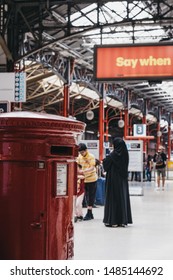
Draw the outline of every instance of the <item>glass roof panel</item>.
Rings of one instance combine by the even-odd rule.
[[[97,8],[96,4],[91,4],[93,5],[90,5],[83,9],[79,12],[77,12],[73,14],[70,16],[70,20],[74,27],[75,26],[86,26],[90,24],[91,24],[91,20],[92,18],[92,22],[96,22],[97,17],[96,16],[96,6]]]
[[[98,17],[97,5],[95,4],[90,5],[78,12],[71,15],[71,21],[74,26],[80,28],[87,26],[93,26],[92,31],[86,31],[84,37],[93,40],[93,44],[111,44],[136,43],[149,42],[156,41],[160,36],[160,40],[165,35],[165,31],[160,25],[148,20],[152,19],[152,15],[149,10],[144,4],[143,1],[136,1],[132,3],[127,3],[127,1],[111,2],[111,1],[99,7],[99,18]],[[96,24],[99,19],[99,26],[102,26],[102,33],[100,28],[94,27],[93,24]],[[140,21],[133,26],[132,20],[138,20]],[[145,22],[140,22],[141,19],[145,20]],[[130,12],[127,16],[127,9]],[[131,19],[131,22],[127,21]],[[117,24],[121,22],[121,25]]]

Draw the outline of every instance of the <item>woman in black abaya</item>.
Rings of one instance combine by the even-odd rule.
[[[125,143],[123,139],[116,137],[113,142],[114,149],[103,161],[103,166],[106,173],[106,195],[105,200],[104,217],[103,221],[105,225],[110,227],[115,226],[125,226],[132,223],[132,219],[130,201],[129,193],[128,178],[128,171],[129,157],[127,148]]]

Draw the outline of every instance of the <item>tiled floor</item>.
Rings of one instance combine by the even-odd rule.
[[[164,191],[155,191],[155,182],[151,182],[137,183],[130,183],[130,187],[131,197],[130,195],[133,220],[133,224],[125,228],[109,228],[105,227],[102,221],[103,217],[103,206],[99,206],[93,210],[95,219],[90,221],[84,221],[75,223],[75,241],[74,260],[114,260],[173,260],[173,181],[166,181],[166,187]],[[137,194],[141,194],[141,185],[143,190],[143,195],[135,195]],[[85,215],[86,210],[85,207],[83,210]],[[139,192],[135,190],[139,187]]]

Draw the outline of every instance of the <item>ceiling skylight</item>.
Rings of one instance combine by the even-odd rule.
[[[149,10],[144,4],[143,1],[137,1],[132,3],[128,3],[125,1],[119,1],[114,2],[109,2],[104,4],[99,7],[99,16],[97,10],[97,5],[95,4],[90,5],[78,12],[73,14],[70,19],[73,26],[81,28],[92,26],[92,31],[86,31],[84,37],[85,38],[92,40],[94,44],[112,44],[135,43],[149,42],[156,41],[160,36],[160,40],[164,36],[165,32],[161,26],[151,21],[152,15]],[[129,24],[128,19],[134,20],[136,24]],[[145,24],[140,20],[145,18]],[[129,13],[127,16],[127,4],[128,6]],[[99,21],[99,28],[96,26]],[[100,26],[104,25],[101,31]],[[140,23],[136,23],[138,19]],[[93,28],[94,23],[96,27]],[[121,21],[121,27],[119,24]]]

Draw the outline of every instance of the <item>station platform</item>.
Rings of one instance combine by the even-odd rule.
[[[74,224],[74,260],[154,260],[172,260],[173,256],[173,186],[173,180],[166,180],[165,191],[159,190],[158,192],[154,181],[142,183],[142,192],[136,188],[141,188],[141,182],[129,182],[130,195],[133,224],[123,228],[109,228],[105,227],[102,221],[103,219],[104,206],[98,206],[93,209],[94,219],[95,220],[78,222]],[[86,208],[83,208],[84,216],[86,212]],[[134,191],[135,188],[136,194]]]

